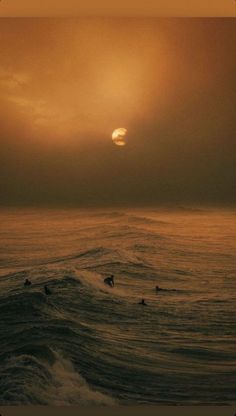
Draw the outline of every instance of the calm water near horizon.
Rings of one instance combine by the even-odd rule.
[[[230,209],[108,209],[90,210],[68,209],[27,209],[1,208],[0,213],[0,309],[1,313],[0,334],[0,405],[17,404],[91,405],[140,404],[236,404],[236,333],[235,316],[236,294],[236,209]],[[104,285],[103,279],[112,274],[115,279],[115,288]],[[47,297],[43,290],[45,283],[53,293]],[[33,284],[27,288],[22,285],[27,277]],[[142,297],[146,300],[147,307],[138,304]],[[156,284],[165,290],[155,293]]]

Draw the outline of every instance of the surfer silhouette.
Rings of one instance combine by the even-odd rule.
[[[147,305],[144,299],[142,298],[140,302],[138,303],[141,305],[147,306]]]
[[[114,287],[114,277],[112,274],[111,276],[104,279],[104,283],[110,286],[110,287]]]
[[[44,290],[46,295],[50,295],[52,292],[51,291],[47,286],[46,284],[44,287]]]
[[[156,292],[162,291],[165,292],[170,292],[177,291],[177,289],[171,289],[161,288],[157,285],[155,288]]]
[[[31,281],[29,279],[25,279],[24,286],[30,286],[31,285]]]
[[[155,292],[163,291],[167,291],[171,290],[169,289],[162,288],[157,285],[155,289],[157,291]],[[176,289],[171,289],[174,290]]]

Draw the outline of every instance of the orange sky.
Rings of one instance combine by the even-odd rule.
[[[166,74],[173,63],[168,55],[168,45],[160,30],[148,22],[100,20],[78,21],[65,19],[61,21],[39,20],[7,22],[2,24],[1,44],[5,46],[1,60],[0,77],[3,98],[9,107],[27,126],[36,139],[39,135],[41,140],[51,140],[54,145],[62,141],[82,140],[87,133],[98,134],[105,139],[116,126],[128,125],[148,116],[153,97],[153,87],[156,93],[155,99],[160,100],[160,112],[166,100],[166,93],[170,93]]]
[[[103,17],[118,16],[122,17],[127,16],[141,17],[148,16],[174,16],[179,17],[188,16],[209,16],[222,17],[236,15],[234,0],[216,0],[212,1],[200,0],[149,0],[147,3],[140,0],[119,0],[119,2],[112,2],[108,0],[88,0],[85,2],[78,2],[78,0],[67,0],[66,2],[62,0],[48,0],[44,2],[40,0],[1,0],[0,16],[9,17],[28,17],[39,16],[44,17],[53,16],[71,17],[80,16],[90,16]]]
[[[106,184],[101,192],[111,196],[114,178],[107,184],[107,174],[102,166],[105,161],[110,172],[115,162],[118,176],[124,172],[127,180],[127,190],[119,190],[120,200],[126,202],[130,187],[137,186],[141,171],[146,179],[143,184],[144,194],[140,199],[146,202],[156,194],[157,200],[176,197],[175,182],[176,175],[181,184],[181,193],[197,195],[203,181],[209,181],[206,165],[197,178],[193,172],[191,183],[187,181],[184,187],[185,176],[189,173],[195,156],[200,157],[215,152],[212,169],[219,177],[221,164],[227,168],[235,131],[234,117],[235,55],[236,25],[233,19],[127,19],[1,19],[0,31],[1,56],[0,65],[0,85],[1,135],[4,163],[2,181],[6,200],[37,200],[32,191],[29,175],[33,183],[41,183],[34,167],[42,157],[41,188],[46,188],[45,199],[56,190],[55,199],[78,201],[75,190],[81,183],[81,177],[85,177],[90,189],[94,189],[95,200],[99,202],[99,191],[101,183]],[[116,154],[111,139],[112,131],[118,127],[128,128],[128,143],[123,161]],[[57,170],[64,169],[65,175],[62,182],[54,177],[50,167],[54,164]],[[25,193],[16,195],[17,183],[29,185],[29,191],[26,198]],[[27,173],[16,181],[17,163],[27,167]],[[81,163],[81,151],[83,155],[82,167],[76,168],[76,153],[78,157],[77,165]],[[68,182],[71,196],[63,191]],[[80,201],[87,201],[86,189]],[[220,128],[225,137],[217,138]],[[225,188],[222,183],[219,199]],[[150,193],[146,190],[151,181]],[[164,186],[171,179],[172,185]],[[43,194],[38,200],[44,200]],[[180,160],[184,167],[179,166]],[[74,167],[71,172],[71,162]]]

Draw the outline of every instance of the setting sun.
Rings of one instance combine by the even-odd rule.
[[[117,128],[119,129],[115,129],[112,134],[112,139],[115,144],[119,146],[125,146],[126,144],[126,137],[125,137],[127,133],[127,129],[123,128]]]

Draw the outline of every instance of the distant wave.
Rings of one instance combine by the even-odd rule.
[[[138,224],[155,225],[161,224],[159,225],[168,224],[168,222],[161,220],[149,218],[150,217],[140,216],[131,215],[127,217],[127,220],[132,223]]]
[[[203,214],[210,211],[210,209],[206,210],[207,209],[193,207],[181,206],[177,206],[177,210],[180,211],[187,213],[194,214],[194,213],[199,214]]]
[[[63,263],[70,261],[77,260],[84,257],[94,257],[92,258],[100,257],[107,254],[109,254],[113,251],[110,249],[109,249],[102,247],[97,247],[90,249],[91,250],[82,251],[79,253],[62,257],[52,259],[48,260],[46,262],[42,262],[38,265],[48,264]]]

